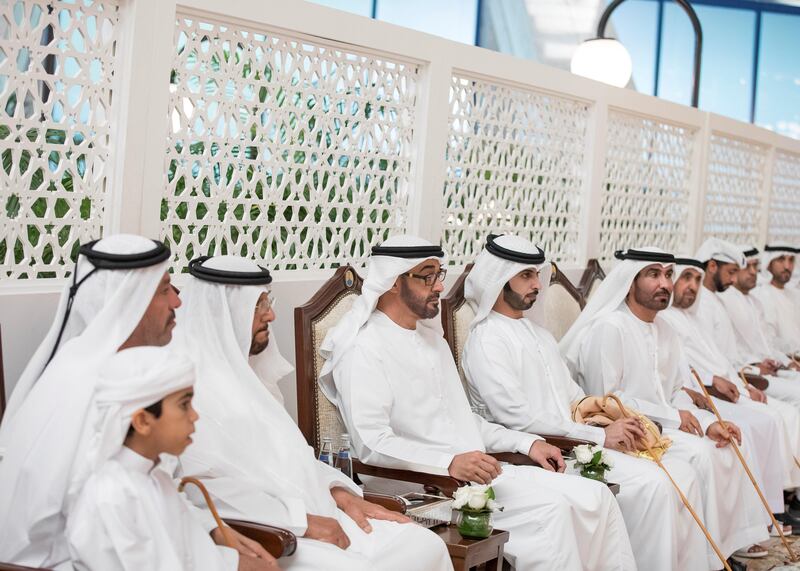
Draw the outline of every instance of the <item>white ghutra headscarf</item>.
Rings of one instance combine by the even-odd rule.
[[[441,248],[424,239],[407,235],[400,235],[388,239],[379,246],[373,248],[368,267],[368,273],[362,285],[361,295],[355,300],[351,308],[327,334],[320,347],[320,353],[325,360],[320,375],[319,381],[322,391],[329,400],[336,402],[337,391],[333,377],[333,370],[340,360],[353,345],[359,332],[377,306],[379,298],[390,289],[400,275],[409,271],[421,263],[431,258],[445,264],[445,256]],[[419,326],[427,326],[424,320],[419,322]]]
[[[559,348],[573,376],[577,376],[578,359],[581,347],[586,335],[595,321],[615,311],[623,304],[638,273],[649,265],[658,264],[665,268],[674,265],[674,256],[654,247],[645,247],[616,252],[615,257],[621,260],[602,282],[578,318],[559,343]]]
[[[480,253],[473,268],[468,275],[465,284],[465,298],[476,314],[470,325],[470,331],[488,317],[504,286],[510,279],[524,270],[534,268],[539,274],[540,288],[536,303],[524,314],[535,323],[545,327],[544,314],[544,301],[549,285],[552,272],[552,265],[546,261],[545,252],[528,240],[514,235],[490,236],[487,239],[486,247]]]

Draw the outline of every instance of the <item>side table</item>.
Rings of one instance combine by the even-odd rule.
[[[457,526],[452,524],[431,529],[446,543],[455,571],[466,571],[481,564],[486,563],[485,571],[502,571],[504,544],[509,540],[509,532],[500,530],[493,530],[492,534],[486,539],[470,539],[462,537],[457,530]]]

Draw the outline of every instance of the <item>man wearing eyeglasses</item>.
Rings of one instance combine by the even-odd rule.
[[[515,568],[619,570],[636,568],[630,543],[618,505],[605,485],[576,476],[562,474],[564,462],[559,451],[536,435],[508,429],[472,413],[449,348],[437,328],[427,321],[439,313],[439,297],[444,288],[444,253],[440,247],[413,236],[397,236],[372,249],[368,274],[362,286],[362,294],[322,342],[321,353],[325,359],[320,382],[327,397],[339,406],[358,458],[367,464],[451,476],[461,480],[492,485],[498,502],[506,509],[493,515],[497,527],[511,532],[504,554]],[[490,452],[518,452],[529,456],[542,467],[501,465]],[[372,481],[366,484],[378,490],[388,483]],[[398,491],[398,482],[393,482],[383,489]]]

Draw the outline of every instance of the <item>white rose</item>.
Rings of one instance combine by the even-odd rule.
[[[468,504],[470,508],[476,510],[480,510],[485,508],[487,503],[487,499],[486,494],[481,492],[482,493],[473,493],[468,500]]]
[[[613,468],[614,464],[614,462],[611,455],[605,450],[604,450],[601,456],[601,460],[607,467],[609,469]]]
[[[489,499],[486,504],[486,507],[491,511],[497,511],[501,509],[501,507],[496,500]]]
[[[467,504],[470,497],[470,488],[466,485],[455,490],[454,497],[452,505],[453,509],[460,509]]]
[[[597,452],[601,452],[603,451],[603,447],[599,445],[594,445],[596,446],[591,447],[591,452],[593,455],[597,453]]]
[[[576,456],[577,462],[583,464],[588,464],[592,459],[593,454],[588,445],[582,445],[575,447],[574,451]]]

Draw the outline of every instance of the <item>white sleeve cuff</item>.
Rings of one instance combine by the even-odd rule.
[[[516,451],[523,454],[527,456],[529,453],[531,448],[536,441],[540,440],[544,440],[542,437],[534,434],[520,433],[520,437],[517,443],[516,447]]]

